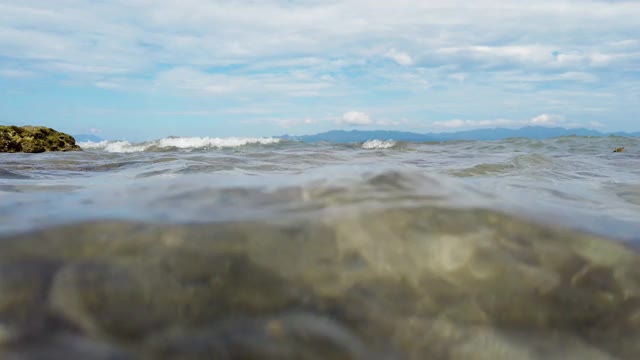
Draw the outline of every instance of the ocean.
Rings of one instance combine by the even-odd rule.
[[[640,351],[640,138],[611,137],[563,137],[544,140],[456,141],[440,143],[408,143],[382,139],[350,144],[308,143],[272,138],[168,138],[142,143],[117,142],[79,143],[84,152],[25,154],[0,154],[0,358],[5,359],[440,359],[639,359]]]

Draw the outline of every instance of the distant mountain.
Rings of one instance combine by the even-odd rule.
[[[530,126],[517,129],[498,128],[490,129],[481,129],[447,133],[431,133],[423,134],[410,132],[388,131],[365,131],[353,130],[349,131],[339,130],[334,130],[314,135],[292,136],[285,135],[281,138],[300,140],[306,142],[319,142],[323,141],[330,142],[339,143],[362,142],[373,139],[378,139],[383,140],[392,139],[397,141],[420,142],[433,142],[457,140],[497,140],[509,138],[519,138],[542,139],[564,136],[593,136],[593,137],[614,135],[619,136],[640,137],[640,133],[603,133],[598,131],[583,128],[569,129],[557,127],[553,128],[537,126]]]
[[[72,135],[76,141],[77,142],[100,142],[105,140],[93,134],[79,134],[77,135]]]
[[[640,132],[627,133],[625,132],[615,132],[608,135],[622,136],[631,137],[640,137]]]
[[[440,141],[437,138],[427,135],[409,132],[389,131],[365,131],[353,130],[349,131],[339,130],[332,130],[330,131],[314,135],[292,136],[285,135],[281,138],[290,139],[301,140],[305,142],[322,142],[322,141],[338,143],[363,142],[373,139],[391,139],[403,141],[419,142]]]
[[[553,128],[538,126],[530,126],[517,129],[496,128],[494,129],[481,129],[457,132],[453,133],[442,133],[435,135],[448,140],[498,140],[508,138],[519,138],[542,139],[564,136],[602,136],[606,135],[598,131],[583,128],[569,129],[557,127]]]

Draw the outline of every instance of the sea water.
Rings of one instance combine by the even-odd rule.
[[[405,143],[382,138],[353,144],[305,143],[274,138],[169,138],[143,143],[116,142],[82,143],[83,153],[0,154],[0,356],[13,359],[640,359],[640,139],[617,137],[565,137],[540,141],[525,139],[431,143]],[[612,149],[625,146],[624,153],[612,153]]]

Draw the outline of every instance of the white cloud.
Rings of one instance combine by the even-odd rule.
[[[387,45],[381,53],[403,66],[435,60],[440,64],[464,65],[471,61],[483,66],[515,63],[536,66],[608,66],[637,60],[638,42],[625,36],[637,29],[640,7],[638,2],[614,2],[566,0],[544,0],[517,5],[505,0],[479,0],[456,3],[428,0],[418,2],[403,0],[402,4],[349,0],[325,2],[309,1],[294,2],[274,0],[245,2],[231,2],[219,0],[186,0],[179,3],[168,0],[120,0],[111,2],[61,1],[52,9],[49,0],[10,1],[0,0],[0,54],[17,59],[35,60],[46,64],[66,64],[66,68],[53,68],[52,71],[95,71],[101,69],[134,72],[145,70],[153,71],[156,64],[172,63],[179,66],[212,66],[237,63],[253,63],[281,58],[286,62],[295,54],[302,54],[308,66],[321,66],[339,53],[351,61],[366,59],[377,44],[400,44],[402,51]],[[539,24],[562,24],[563,36],[558,38],[556,28]],[[584,24],[597,22],[600,26],[585,29]]]
[[[365,113],[357,111],[350,111],[343,114],[341,118],[333,120],[336,124],[350,126],[367,126],[390,127],[405,126],[410,125],[411,122],[407,119],[403,118],[399,120],[389,119],[371,119],[370,116]]]
[[[357,111],[350,111],[344,113],[341,118],[337,120],[337,124],[357,126],[369,125],[373,125],[374,123],[367,114]]]
[[[554,58],[552,54],[554,48],[536,45],[496,46],[473,45],[475,46],[451,47],[440,48],[436,50],[436,54],[446,58],[451,58],[463,61],[474,61],[482,65],[489,65],[494,66],[512,63],[541,64],[552,62]]]
[[[564,119],[561,116],[545,114],[542,114],[530,120],[530,123],[536,125],[556,125],[561,121]]]
[[[493,46],[479,45],[456,47],[446,47],[435,49],[432,56],[427,58],[427,63],[432,62],[436,64],[454,64],[466,68],[480,70],[484,69],[519,68],[546,70],[564,70],[571,71],[575,69],[597,69],[615,66],[627,66],[640,59],[637,53],[624,48],[622,53],[619,49],[598,49],[587,45],[578,50],[555,45],[522,44],[522,45]]]
[[[506,113],[515,118],[532,109],[550,113],[589,108],[620,109],[619,120],[638,112],[640,41],[633,36],[638,30],[640,1],[542,0],[515,3],[509,0],[417,1],[407,0],[371,2],[366,0],[302,1],[273,0],[251,1],[201,0],[115,0],[109,1],[59,0],[53,7],[50,0],[0,0],[0,76],[25,83],[41,76],[60,86],[90,86],[115,92],[152,92],[162,97],[175,95],[234,100],[219,106],[219,102],[207,109],[223,113],[226,107],[270,106],[269,99],[288,104],[280,115],[285,119],[316,117],[356,104],[378,114],[389,114],[389,118],[431,118],[430,108],[438,114],[457,114],[463,118],[477,118],[478,114],[496,113],[506,104],[521,111]],[[572,97],[569,91],[589,93],[609,92],[617,98],[591,101],[595,96]],[[312,106],[296,99],[322,96]],[[424,113],[406,110],[423,106]],[[385,111],[384,107],[398,109],[394,114]],[[374,126],[382,121],[368,119]]]
[[[414,64],[414,61],[410,55],[404,52],[400,52],[395,49],[391,49],[384,55],[387,57],[391,59],[397,63],[397,64],[405,66],[409,66]]]
[[[159,73],[155,80],[155,86],[166,91],[177,91],[207,96],[223,96],[227,95],[240,96],[263,93],[269,96],[276,96],[303,97],[316,96],[328,90],[333,86],[331,81],[300,72],[292,72],[277,74],[232,75],[216,73],[209,73],[192,68],[184,67],[178,67]]]
[[[599,81],[599,77],[594,74],[586,72],[580,72],[572,71],[556,73],[538,73],[518,71],[505,71],[498,74],[493,78],[501,82],[505,82],[510,83],[514,82],[529,83],[545,83],[561,81],[585,83],[593,83]]]
[[[432,127],[443,128],[450,128],[454,129],[461,128],[472,128],[485,127],[508,126],[514,126],[518,124],[518,122],[513,120],[505,119],[483,120],[471,120],[451,119],[453,120],[441,121],[436,121],[432,123]]]
[[[458,129],[467,128],[481,128],[504,127],[537,126],[559,126],[565,124],[564,117],[557,115],[543,114],[527,120],[498,119],[482,120],[466,120],[456,119],[444,121],[437,121],[430,124],[436,128]]]

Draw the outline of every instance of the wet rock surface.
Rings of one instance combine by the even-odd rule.
[[[296,221],[227,223],[183,226],[166,226],[120,222],[87,223],[59,227],[0,239],[0,358],[13,360],[72,359],[435,359],[640,359],[640,255],[624,244],[592,236],[530,224],[490,211],[425,208],[390,210],[304,222]]]
[[[18,152],[31,153],[38,153],[50,151],[79,151],[82,149],[75,143],[75,139],[71,136],[46,127],[25,126],[21,127],[15,126],[0,126],[0,152],[5,152],[14,153]]]

